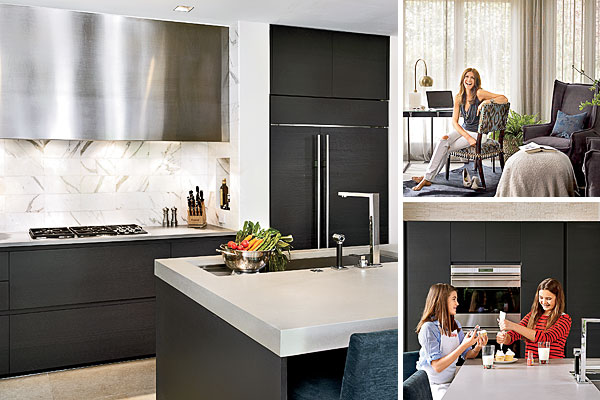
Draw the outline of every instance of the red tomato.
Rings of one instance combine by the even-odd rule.
[[[237,250],[244,250],[244,248],[241,244],[237,246]]]
[[[245,248],[246,248],[250,245],[249,244],[248,240],[243,240],[241,243],[241,245]]]
[[[233,241],[229,241],[227,245],[228,247],[232,249],[236,249],[237,247],[236,243]]]

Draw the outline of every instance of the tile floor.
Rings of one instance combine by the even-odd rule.
[[[0,400],[114,400],[152,400],[156,399],[156,383],[155,379],[156,367],[155,358],[145,359],[55,372],[45,373],[21,377],[0,379]]]

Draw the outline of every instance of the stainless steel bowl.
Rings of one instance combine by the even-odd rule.
[[[216,250],[223,255],[225,265],[234,271],[244,273],[252,273],[257,272],[268,264],[270,256],[274,250],[264,251],[249,251],[233,250],[228,248],[223,244],[220,249]]]

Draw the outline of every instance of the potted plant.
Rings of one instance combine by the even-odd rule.
[[[520,114],[510,109],[505,130],[505,134],[503,142],[505,160],[518,151],[520,146],[523,144],[523,126],[528,125],[545,123],[539,119],[537,114],[530,115],[526,114]],[[495,133],[496,140],[498,140],[499,133]]]
[[[596,92],[594,96],[591,101],[582,102],[579,107],[580,110],[582,110],[587,106],[600,106],[600,80],[595,80],[590,90]]]

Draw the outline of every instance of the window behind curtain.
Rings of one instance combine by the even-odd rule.
[[[480,0],[469,0],[464,2],[464,46],[463,46],[465,66],[475,67],[481,74],[483,88],[489,91],[506,95],[510,100],[511,58],[511,0],[488,0],[484,2]]]
[[[510,96],[511,52],[511,0],[404,0],[405,55],[404,84],[410,91],[414,90],[414,64],[418,58],[423,58],[427,61],[429,75],[434,79],[434,89],[449,89],[457,93],[461,72],[467,67],[475,67],[481,74],[484,88],[490,91]],[[420,64],[417,70],[417,78],[424,74],[423,68]]]
[[[583,82],[585,78],[572,68],[572,64],[579,69],[584,69],[585,56],[584,39],[585,13],[584,0],[556,0],[556,75],[557,79],[567,82]]]

